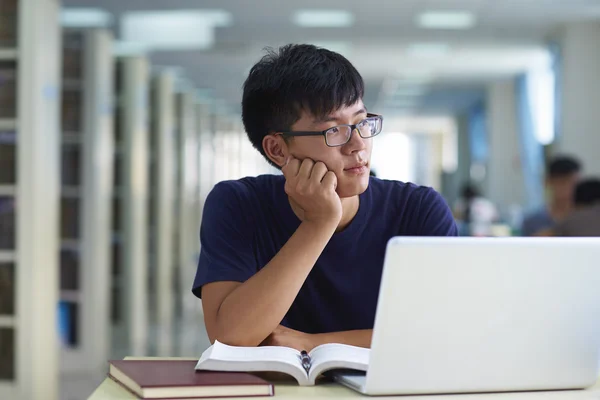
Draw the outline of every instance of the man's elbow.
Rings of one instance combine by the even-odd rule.
[[[241,334],[237,332],[233,332],[219,332],[213,336],[209,336],[212,345],[216,341],[230,346],[243,347],[255,347],[259,346],[262,342],[262,340],[257,340],[252,338],[247,335]]]
[[[230,346],[247,347],[257,347],[263,342],[265,338],[259,338],[255,335],[254,335],[246,329],[230,326],[224,326],[218,323],[219,321],[214,321],[217,323],[213,324],[207,325],[207,333],[212,345],[216,341]]]

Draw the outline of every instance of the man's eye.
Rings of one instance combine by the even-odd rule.
[[[339,133],[339,129],[338,127],[334,127],[330,129],[326,132],[329,134],[335,134]]]

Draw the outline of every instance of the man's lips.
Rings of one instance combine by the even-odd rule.
[[[358,163],[348,167],[344,169],[346,171],[359,170],[362,168],[367,166],[368,164],[368,162],[364,161],[365,162]]]

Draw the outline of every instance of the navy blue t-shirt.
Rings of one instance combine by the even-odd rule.
[[[446,201],[433,189],[395,181],[387,181],[371,177],[367,191],[360,195],[359,211],[345,230],[334,234],[311,271],[283,321],[282,325],[307,333],[320,333],[373,328],[385,251],[388,240],[395,236],[457,236],[457,228]],[[200,235],[201,251],[192,293],[201,298],[201,286],[218,281],[233,281],[244,282],[270,262],[302,223],[293,212],[284,189],[285,177],[278,175],[265,175],[234,181],[227,181],[217,184],[206,199]]]

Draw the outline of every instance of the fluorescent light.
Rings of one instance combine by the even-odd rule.
[[[303,27],[348,27],[353,25],[355,19],[353,14],[348,11],[342,10],[298,10],[293,16],[292,21],[297,25]]]
[[[113,19],[112,15],[107,11],[97,8],[66,8],[61,10],[60,17],[61,25],[66,28],[81,28],[108,27],[112,25]]]
[[[416,43],[408,46],[407,51],[408,54],[415,57],[420,57],[433,58],[442,57],[448,54],[451,48],[446,44],[442,43]]]
[[[121,29],[123,39],[128,42],[137,42],[152,50],[204,50],[212,47],[214,43],[214,28],[220,26],[229,26],[233,20],[228,12],[220,10],[174,10],[172,11],[145,11],[125,13],[122,18]]]
[[[113,55],[118,57],[121,56],[128,56],[145,55],[149,50],[148,46],[141,43],[135,42],[119,41],[115,41],[113,45],[113,49],[112,51]]]
[[[202,10],[200,11],[203,16],[212,26],[217,27],[228,27],[233,25],[233,19],[231,13],[227,11],[223,10]],[[195,13],[199,11],[197,11],[191,11]]]
[[[555,137],[554,127],[555,109],[554,105],[555,93],[555,75],[551,68],[548,67],[544,69],[537,69],[528,73],[526,82],[528,95],[527,100],[532,113],[534,135],[538,142],[543,145],[549,145],[554,141]]]
[[[416,21],[418,26],[428,29],[467,29],[471,28],[475,25],[476,21],[475,15],[471,12],[467,11],[431,11],[422,13],[418,16]]]

